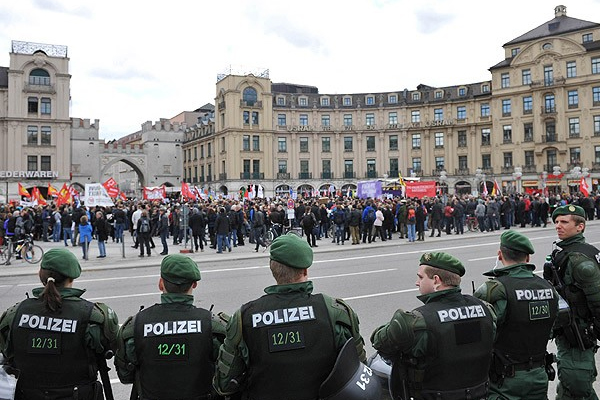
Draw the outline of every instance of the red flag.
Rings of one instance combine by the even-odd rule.
[[[116,181],[111,177],[107,181],[102,184],[105,189],[107,190],[107,194],[112,198],[114,198],[118,196],[119,195],[119,191],[118,186]]]
[[[55,188],[49,183],[48,182],[48,187],[47,194],[49,198],[52,197],[56,197],[58,196],[58,192],[56,188]]]
[[[124,201],[128,200],[127,199],[126,195],[124,194],[125,193],[120,191],[119,193],[119,197]]]
[[[38,188],[36,187],[35,186],[32,190],[32,197],[34,201],[37,201],[37,204],[40,205],[47,205],[47,203],[43,196],[41,194]]]
[[[580,190],[587,198],[589,195],[589,187],[585,179],[585,177],[582,177],[580,183]]]
[[[31,196],[29,192],[20,184],[22,183],[18,183],[18,192],[20,196],[25,196],[23,197],[31,198]]]
[[[196,200],[196,195],[191,191],[189,186],[187,183],[183,182],[182,181],[181,191],[181,195],[185,198]]]
[[[74,197],[79,195],[78,191],[77,191],[73,185],[71,185],[68,189],[71,196]]]
[[[66,184],[67,183],[64,183],[62,189],[58,192],[58,196],[56,201],[58,206],[65,204],[69,204],[72,200],[70,192]]]

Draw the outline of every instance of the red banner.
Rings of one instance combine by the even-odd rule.
[[[415,181],[417,182],[406,181],[406,193],[405,197],[410,198],[422,198],[426,196],[429,197],[436,197],[436,181]]]

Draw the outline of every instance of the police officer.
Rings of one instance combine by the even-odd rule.
[[[119,330],[118,339],[118,349],[115,359],[115,364],[120,381],[125,384],[134,383],[132,398],[147,399],[204,399],[215,398],[211,383],[214,372],[214,365],[225,334],[225,325],[206,309],[195,307],[192,293],[201,277],[198,267],[191,258],[177,253],[163,258],[158,286],[161,291],[161,302],[141,311],[136,315],[127,319]]]
[[[495,331],[495,313],[489,304],[469,295],[461,295],[460,282],[465,270],[461,262],[450,254],[438,251],[421,255],[416,284],[421,294],[418,298],[425,304],[412,311],[397,310],[390,322],[375,330],[370,338],[373,346],[384,357],[393,361],[391,384],[393,394],[406,398],[457,400],[469,398],[474,400],[487,398],[488,388],[488,374]]]
[[[597,375],[594,356],[597,348],[597,338],[600,333],[600,271],[598,263],[600,256],[599,249],[586,243],[583,234],[586,225],[585,212],[581,207],[574,205],[566,205],[555,208],[552,217],[559,240],[554,243],[552,259],[553,271],[544,270],[544,277],[551,280],[560,295],[566,300],[568,307],[560,307],[554,334],[556,338],[559,384],[557,388],[557,399],[598,399],[592,385]]]
[[[266,288],[266,295],[243,305],[232,317],[227,326],[227,336],[220,351],[214,383],[218,392],[225,395],[243,391],[243,398],[267,400],[284,399],[317,399],[320,385],[326,380],[334,365],[338,353],[348,339],[352,339],[360,360],[365,361],[364,341],[360,335],[358,317],[350,307],[340,299],[335,299],[323,294],[312,294],[313,284],[308,279],[308,270],[313,260],[313,253],[308,243],[292,233],[277,237],[270,246],[270,268],[277,284]]]
[[[116,350],[116,336],[118,328],[118,319],[114,311],[102,303],[92,303],[81,298],[84,290],[73,288],[73,281],[80,276],[81,268],[77,259],[71,252],[65,249],[51,249],[42,256],[39,278],[44,286],[32,290],[33,298],[29,298],[8,309],[0,318],[0,349],[10,365],[20,371],[15,399],[22,400],[68,399],[91,400],[102,399],[102,385],[97,380],[98,367],[95,359],[102,359],[107,353]]]
[[[534,253],[534,249],[529,239],[517,231],[507,230],[501,236],[497,259],[503,266],[483,274],[492,278],[477,289],[474,296],[491,303],[497,313],[497,330],[490,372],[490,400],[515,400],[519,399],[536,400],[547,400],[548,376],[546,372],[546,347],[558,309],[558,296],[552,286],[545,280],[533,273],[535,265],[529,263],[530,255]],[[550,372],[551,361],[552,356],[548,356],[548,367]]]

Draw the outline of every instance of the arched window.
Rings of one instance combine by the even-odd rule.
[[[29,76],[29,84],[36,85],[40,85],[49,86],[50,84],[50,76],[48,72],[46,70],[42,69],[36,69],[32,70]]]
[[[253,106],[257,100],[257,92],[254,88],[250,87],[248,87],[244,89],[243,94],[243,100],[246,104],[248,106]]]

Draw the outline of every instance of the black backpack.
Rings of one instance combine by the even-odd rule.
[[[337,210],[334,216],[334,222],[336,225],[340,225],[344,223],[344,215],[342,210]]]
[[[301,222],[302,227],[307,228],[312,228],[314,224],[313,217],[314,216],[310,213],[304,215]]]
[[[142,218],[141,220],[140,229],[140,233],[149,233],[150,231],[150,223],[148,219],[146,218]]]

